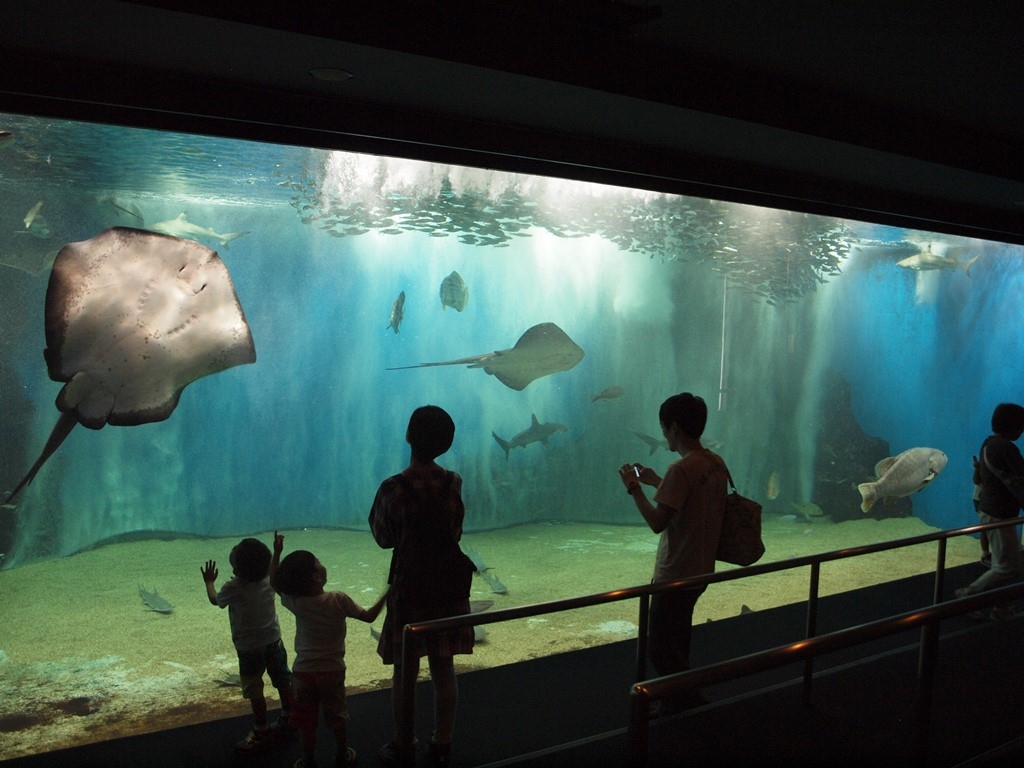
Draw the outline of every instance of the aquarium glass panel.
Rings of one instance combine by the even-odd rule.
[[[239,537],[284,531],[289,545],[332,552],[328,571],[367,605],[386,580],[387,557],[368,535],[367,516],[378,484],[407,465],[406,428],[411,410],[429,402],[446,408],[458,425],[454,445],[439,461],[462,475],[466,538],[495,581],[474,580],[474,597],[506,605],[596,592],[648,581],[657,544],[616,475],[624,461],[665,469],[672,460],[657,420],[662,400],[684,390],[706,398],[710,412],[703,443],[723,456],[740,491],[763,502],[769,560],[975,522],[970,471],[996,403],[1021,400],[1024,258],[1019,246],[717,200],[399,158],[0,114],[0,492],[6,497],[29,473],[53,434],[64,439],[0,513],[0,599],[5,603],[0,658],[11,681],[36,676],[54,686],[74,667],[103,693],[53,692],[53,719],[108,711],[121,690],[156,676],[197,700],[191,674],[208,683],[235,665],[225,616],[208,605],[197,568],[212,557],[229,576],[228,552]],[[631,636],[633,606],[593,619],[537,621],[529,631],[569,631],[540,645],[549,652]],[[54,647],[16,650],[33,613],[44,612],[62,625],[100,621],[95,647],[53,632]],[[934,467],[926,482],[877,487],[876,465],[913,448]],[[199,268],[183,254],[179,276],[118,248],[127,239],[221,260]],[[170,626],[210,622],[202,663],[180,656],[197,635],[168,635]],[[350,663],[354,678],[370,686],[388,678],[359,629],[372,672]],[[755,599],[747,596],[704,610],[733,616]],[[55,259],[77,252],[83,265],[56,278]],[[73,315],[79,324],[47,338],[48,310],[54,328]],[[187,287],[187,297],[166,287],[172,276]],[[494,663],[484,643],[472,663]],[[915,528],[885,528],[889,520],[910,520]],[[66,563],[87,569],[54,577]],[[493,628],[491,648],[509,639]],[[155,593],[173,607],[154,611]],[[43,712],[22,731],[48,723]]]

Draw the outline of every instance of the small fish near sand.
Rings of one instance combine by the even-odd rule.
[[[149,610],[159,613],[166,614],[172,613],[174,609],[174,605],[169,602],[159,594],[155,587],[152,592],[147,591],[144,586],[140,585],[138,589],[138,593]]]
[[[404,306],[406,295],[403,289],[393,303],[389,315],[389,321],[387,328],[392,329],[395,334],[399,333],[400,326],[404,317]]]
[[[452,271],[441,283],[439,293],[443,312],[448,305],[460,313],[464,310],[468,302],[469,294],[469,290],[460,274],[456,271]]]
[[[620,398],[625,395],[625,390],[620,386],[614,385],[606,388],[596,394],[591,394],[591,402],[595,402],[603,400],[611,400]]]
[[[879,462],[875,467],[876,481],[858,484],[858,489],[862,497],[861,510],[867,513],[878,499],[908,496],[922,489],[938,476],[947,463],[948,459],[945,453],[937,449],[925,447],[916,447],[907,450],[895,457],[889,457]]]
[[[490,573],[491,569],[476,550],[469,546],[464,544],[462,548],[467,557],[472,561],[476,573],[487,582],[495,594],[507,594],[508,590],[506,586],[492,573]]]

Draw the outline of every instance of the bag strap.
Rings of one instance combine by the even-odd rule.
[[[994,468],[987,458],[987,439],[982,447],[982,458],[989,471],[1002,483],[1006,485],[1003,472]]]
[[[726,472],[728,483],[733,493],[737,492],[737,489],[729,471],[726,465]]]

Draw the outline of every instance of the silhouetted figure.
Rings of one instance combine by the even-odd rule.
[[[652,469],[638,464],[623,464],[618,473],[641,514],[653,532],[660,535],[653,582],[669,582],[692,576],[714,572],[716,552],[720,536],[727,489],[727,469],[720,456],[702,447],[700,442],[707,420],[707,407],[703,399],[686,392],[668,398],[661,406],[658,417],[670,451],[678,452],[680,459],[670,465],[663,479]],[[652,595],[648,626],[649,660],[660,677],[689,669],[693,611],[697,600],[707,587],[673,590]],[[699,691],[693,691],[667,704],[668,709],[697,705],[703,701]],[[643,489],[644,484],[656,487],[653,505],[647,498]]]
[[[474,567],[459,547],[465,510],[461,496],[462,478],[434,461],[451,447],[456,427],[448,412],[431,404],[414,410],[405,435],[411,450],[410,465],[399,474],[388,478],[378,488],[368,520],[375,539],[382,548],[393,548],[386,617],[377,650],[385,664],[394,664],[392,699],[396,727],[403,707],[409,705],[402,688],[402,631],[406,624],[469,613],[469,591]],[[434,729],[428,750],[432,766],[448,766],[458,699],[458,691],[453,656],[473,652],[473,630],[472,626],[416,638],[414,669],[405,670],[414,682],[418,673],[420,657],[427,656],[434,693]],[[397,762],[400,749],[411,750],[415,744],[398,745],[397,739],[383,746],[379,755],[386,764]]]
[[[295,768],[315,768],[315,730],[321,709],[325,726],[332,732],[336,743],[335,768],[354,765],[356,752],[347,744],[348,716],[345,682],[345,653],[346,619],[350,617],[369,623],[375,620],[383,608],[386,592],[369,608],[363,608],[344,592],[323,590],[327,580],[327,570],[311,552],[299,549],[280,560],[284,537],[275,532],[273,557],[270,566],[271,585],[281,596],[282,605],[294,614],[296,622],[292,712],[288,723],[301,734],[303,757],[295,764]]]
[[[982,524],[1017,517],[1024,500],[1024,458],[1014,443],[1024,432],[1024,407],[1011,403],[1001,403],[994,409],[991,420],[993,434],[984,440],[979,453],[977,472],[979,480],[978,503],[979,518]],[[1003,586],[1020,578],[1022,561],[1019,529],[1014,525],[988,531],[988,544],[991,555],[991,567],[967,587],[956,590],[956,597],[964,597],[987,589]],[[991,613],[991,619],[1001,619],[1013,617],[1011,606],[994,606]]]
[[[270,549],[258,539],[244,538],[230,551],[229,559],[234,575],[218,591],[214,588],[218,573],[215,560],[208,560],[201,570],[209,601],[216,606],[228,609],[232,640],[238,654],[239,674],[242,696],[250,701],[254,719],[254,727],[247,736],[236,744],[236,752],[240,754],[254,753],[268,746],[275,736],[285,734],[291,706],[291,675],[276,613],[274,592],[269,581]],[[263,676],[266,671],[281,700],[282,714],[273,727],[268,726]]]

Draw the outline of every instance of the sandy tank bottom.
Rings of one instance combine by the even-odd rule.
[[[238,538],[119,543],[64,558],[47,560],[0,573],[3,619],[0,634],[0,759],[248,713],[239,688],[221,683],[238,670],[226,613],[208,603],[199,569],[208,558],[218,561],[218,588],[231,574],[227,556]],[[463,542],[475,549],[508,591],[497,595],[483,578],[474,577],[472,600],[492,600],[495,609],[602,592],[649,582],[658,537],[641,527],[543,523],[465,535]],[[471,655],[458,657],[459,671],[498,666],[636,636],[637,604],[634,600],[486,626],[487,635]],[[348,592],[359,604],[370,605],[385,585],[390,553],[379,549],[368,532],[309,529],[285,532],[285,552],[305,548],[315,553],[328,569],[328,589]],[[923,534],[933,531],[915,518],[857,521],[832,524],[821,518],[811,524],[768,518],[764,525],[768,561]],[[754,611],[806,600],[809,568],[798,569],[711,587],[697,605],[695,623],[735,616],[745,606]],[[824,565],[821,574],[821,594],[835,593],[935,570],[936,543]],[[390,686],[390,667],[382,666],[367,624],[349,619],[347,646],[348,685],[352,693]],[[946,559],[950,566],[978,560],[979,548],[975,539],[951,539]],[[157,592],[175,606],[169,615],[146,610],[137,592],[140,585]],[[294,622],[291,614],[279,606],[279,619],[291,660]],[[277,707],[276,693],[267,685],[271,708]],[[271,532],[260,536],[270,545]]]

